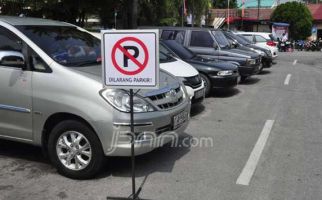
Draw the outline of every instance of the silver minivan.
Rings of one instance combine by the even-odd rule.
[[[0,138],[22,142],[40,146],[47,152],[51,161],[61,174],[71,178],[84,179],[93,177],[99,170],[104,160],[104,156],[130,156],[131,138],[128,134],[130,130],[129,95],[126,90],[112,89],[103,89],[102,85],[101,48],[100,41],[84,30],[71,24],[43,19],[0,16]],[[160,90],[143,90],[137,91],[134,100],[135,133],[136,137],[135,144],[136,155],[147,153],[160,146],[171,141],[186,129],[189,120],[190,104],[184,85],[173,76],[161,70],[160,75]]]

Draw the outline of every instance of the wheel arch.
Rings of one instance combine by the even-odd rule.
[[[46,121],[43,127],[42,135],[41,140],[42,147],[45,154],[47,154],[47,149],[49,136],[52,129],[59,123],[63,121],[69,120],[73,120],[81,122],[88,126],[96,135],[98,138],[98,136],[95,130],[91,124],[88,121],[81,117],[77,115],[71,113],[59,112],[61,113],[56,113],[51,115]]]

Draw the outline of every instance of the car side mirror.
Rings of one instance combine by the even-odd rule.
[[[0,65],[5,66],[11,67],[20,68],[23,70],[27,69],[26,68],[26,63],[23,54],[17,51],[0,51]]]
[[[235,48],[239,47],[238,46],[238,43],[235,41],[232,42],[232,47]]]

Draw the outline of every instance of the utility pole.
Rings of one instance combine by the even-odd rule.
[[[230,7],[229,9],[230,5],[230,0],[226,0],[228,1],[227,5],[228,3],[227,10],[227,28],[229,31],[230,27]]]
[[[260,0],[258,0],[258,10],[257,17],[258,21],[257,28],[257,33],[259,30],[260,16]]]
[[[129,15],[127,16],[129,16],[127,20],[128,20],[128,28],[131,29],[136,29],[137,27],[138,8],[138,0],[129,0],[127,1],[129,6],[128,8],[129,10]]]

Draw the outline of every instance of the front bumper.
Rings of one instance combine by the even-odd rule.
[[[212,84],[213,88],[231,88],[237,86],[238,82],[238,73],[235,74],[230,76],[223,76],[225,77],[219,76],[210,76],[210,77]]]
[[[271,50],[272,55],[272,59],[275,60],[278,56],[278,48],[275,47],[275,48]]]
[[[270,68],[272,65],[273,58],[271,57],[263,57],[262,60],[262,64],[264,68]]]
[[[190,98],[192,103],[200,103],[204,100],[205,96],[205,92],[204,83],[203,80],[201,86],[197,88],[193,88],[189,86],[185,85],[185,87]]]
[[[260,69],[260,64],[254,64],[256,65],[244,66],[239,66],[239,72],[240,76],[244,76],[247,77],[258,73]]]
[[[172,141],[178,137],[185,130],[188,125],[190,118],[190,111],[191,105],[190,100],[186,99],[183,103],[176,107],[169,110],[165,110],[153,112],[145,113],[135,113],[134,116],[134,132],[138,137],[135,141],[134,150],[135,148],[135,155],[139,155],[147,153]],[[126,135],[130,132],[130,127],[129,120],[130,116],[129,113],[119,113],[118,115],[114,115],[113,132],[113,139],[110,141],[103,141],[108,148],[104,148],[104,154],[107,156],[131,156],[131,136]],[[187,112],[187,119],[177,128],[173,131],[173,117],[183,112]]]

